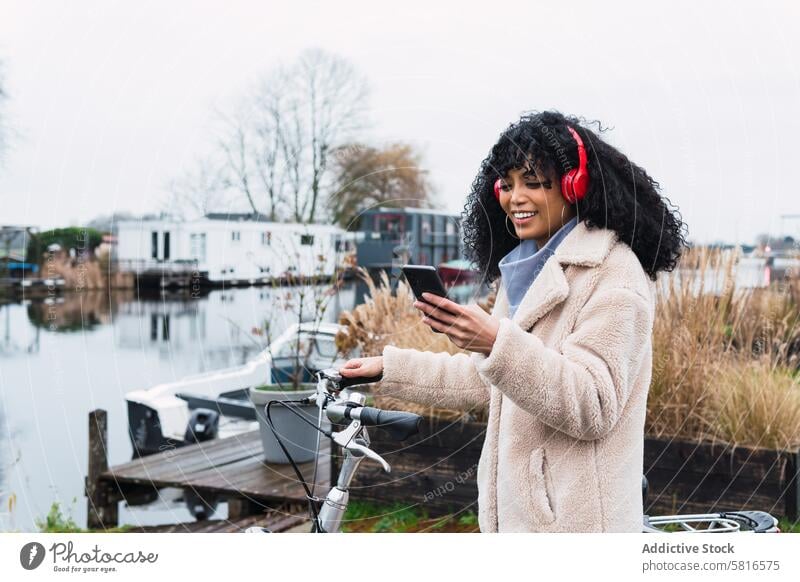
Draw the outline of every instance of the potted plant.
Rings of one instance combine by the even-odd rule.
[[[316,383],[305,381],[308,377],[306,368],[299,365],[287,374],[283,369],[276,370],[275,366],[282,358],[275,358],[273,362],[273,382],[250,388],[248,393],[255,407],[260,431],[265,461],[272,463],[288,463],[289,461],[279,443],[278,438],[294,461],[298,463],[314,460],[318,431],[314,428],[318,420],[318,410],[315,404],[302,405],[292,402],[309,397],[316,392]],[[313,338],[300,330],[288,347],[296,353],[295,362],[305,361],[313,348]],[[329,429],[327,425],[323,423],[322,429]],[[269,404],[269,420],[267,416],[267,408]],[[290,407],[277,403],[287,403]]]
[[[269,383],[249,388],[249,396],[256,410],[265,461],[272,463],[289,463],[281,444],[296,463],[308,462],[314,458],[319,431],[315,428],[318,422],[318,409],[315,404],[302,405],[295,402],[313,395],[317,389],[310,360],[317,349],[314,331],[321,322],[331,297],[335,296],[343,280],[342,273],[337,269],[330,284],[325,284],[328,278],[324,274],[325,255],[317,254],[314,258],[316,265],[313,275],[299,275],[292,271],[285,273],[283,279],[293,291],[275,293],[279,309],[295,313],[298,333],[277,347],[276,353],[272,353],[270,324],[268,320],[259,332],[266,334],[270,357],[271,377]],[[321,429],[330,430],[330,423],[323,416]],[[296,253],[297,265],[301,258],[300,253]],[[269,420],[266,414],[269,405]]]

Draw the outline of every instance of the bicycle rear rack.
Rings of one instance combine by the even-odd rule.
[[[645,516],[643,532],[648,533],[667,533],[673,528],[678,527],[680,533],[736,533],[740,532],[759,533],[779,533],[778,520],[773,516],[763,511],[732,511],[716,513],[657,516]]]

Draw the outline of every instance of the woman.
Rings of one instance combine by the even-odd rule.
[[[463,306],[431,295],[416,304],[428,325],[471,353],[452,355],[386,347],[382,356],[349,360],[340,371],[344,377],[384,375],[378,393],[435,406],[466,409],[489,404],[489,422],[477,472],[480,529],[484,532],[641,532],[643,513],[641,486],[646,401],[651,375],[656,274],[673,269],[685,245],[683,222],[646,172],[575,119],[553,111],[524,115],[504,132],[483,163],[467,201],[463,223],[466,251],[489,279],[502,282],[491,316],[477,306]]]

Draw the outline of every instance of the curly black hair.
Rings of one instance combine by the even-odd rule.
[[[650,278],[655,281],[658,271],[670,271],[674,269],[686,244],[686,228],[676,207],[659,192],[660,186],[645,170],[632,162],[622,153],[601,139],[598,134],[606,130],[597,121],[597,134],[582,124],[584,120],[555,111],[526,112],[504,131],[483,162],[469,194],[462,215],[465,253],[491,283],[500,276],[498,261],[520,243],[506,227],[506,214],[494,196],[494,183],[513,169],[533,167],[559,180],[564,173],[578,165],[576,142],[567,129],[568,125],[578,132],[585,146],[590,183],[586,196],[576,203],[577,218],[589,228],[606,228],[616,231],[619,239],[629,245]]]

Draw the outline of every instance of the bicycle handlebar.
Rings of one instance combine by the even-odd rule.
[[[374,426],[386,431],[393,440],[402,441],[418,433],[422,416],[408,412],[384,410],[376,408],[348,403],[346,404],[330,404],[327,409],[327,416],[332,422],[337,423],[346,420],[357,420],[364,426]]]
[[[383,429],[389,433],[390,437],[396,440],[403,440],[418,433],[421,416],[411,413],[400,411],[389,411],[360,405],[363,399],[359,403],[333,404],[328,406],[328,418],[334,422],[344,419],[350,420],[357,419],[365,426],[375,426]],[[335,368],[318,371],[317,375],[320,381],[327,380],[332,383],[340,390],[357,385],[373,383],[382,379],[383,373],[374,376],[346,378]]]
[[[375,426],[388,432],[393,439],[400,441],[404,440],[418,433],[422,416],[413,413],[398,411],[383,410],[376,408],[363,406],[354,409],[350,414],[357,413],[358,418],[364,426]]]
[[[367,384],[377,382],[381,380],[384,374],[380,373],[380,374],[374,376],[364,377],[357,377],[349,378],[342,376],[338,383],[339,387],[343,389],[351,387],[356,385]]]
[[[336,390],[346,389],[352,386],[377,382],[381,380],[383,376],[382,370],[378,375],[363,377],[343,377],[337,368],[328,368],[323,370],[318,371],[316,375],[319,380],[327,380],[333,384]]]

